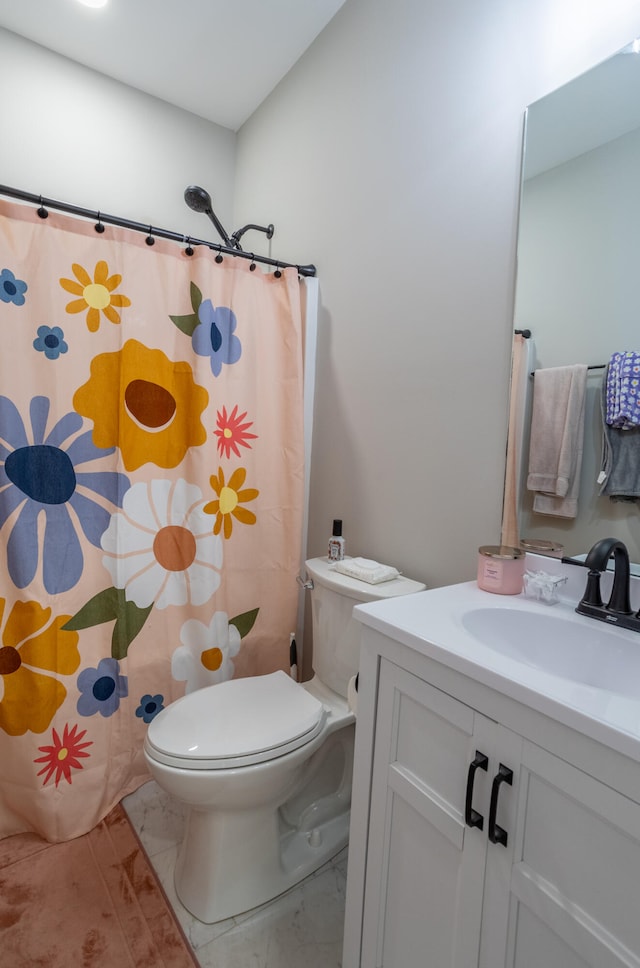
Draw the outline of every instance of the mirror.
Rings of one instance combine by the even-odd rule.
[[[519,384],[521,388],[519,468],[516,472],[517,514],[520,538],[561,543],[567,556],[583,554],[601,537],[616,536],[626,543],[633,561],[640,562],[640,502],[620,502],[599,494],[603,433],[601,394],[606,365],[615,351],[630,350],[640,353],[640,79],[640,46],[636,41],[611,58],[527,108],[526,117],[514,316],[516,330],[529,330],[527,370]],[[533,493],[526,488],[529,457],[529,432],[534,379],[530,374],[534,369],[587,363],[585,430],[577,516],[565,519],[533,511]]]

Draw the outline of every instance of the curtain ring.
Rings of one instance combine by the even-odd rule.
[[[251,253],[251,257],[252,261],[249,267],[249,270],[253,272],[256,268],[255,257],[253,253]]]
[[[219,264],[223,262],[223,257],[221,252],[221,248],[222,247],[218,246],[218,253],[215,258],[215,262]]]
[[[279,267],[273,272],[274,277],[278,279],[282,277],[282,273]]]
[[[105,231],[105,227],[101,222],[101,218],[100,211],[98,211],[97,216],[97,224],[93,227],[97,233],[101,234]]]
[[[155,244],[155,240],[152,235],[152,227],[150,224],[149,229],[149,234],[145,241],[148,246],[152,246]]]
[[[183,236],[183,241],[187,241],[187,246],[184,253],[188,256],[193,256],[194,250],[191,245],[191,241],[190,237]]]
[[[42,195],[40,195],[39,200],[40,202],[40,206],[37,211],[38,216],[42,219],[47,219],[49,214],[44,206],[43,199]]]

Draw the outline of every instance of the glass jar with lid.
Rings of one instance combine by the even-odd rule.
[[[500,544],[499,546],[481,546],[478,551],[478,560],[477,583],[480,588],[486,591],[498,594],[517,594],[522,593],[525,561],[525,550]]]

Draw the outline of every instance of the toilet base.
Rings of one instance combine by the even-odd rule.
[[[200,921],[210,924],[230,918],[264,904],[293,887],[336,855],[347,845],[349,838],[349,814],[329,821],[321,827],[304,834],[299,832],[291,836],[283,846],[282,860],[286,866],[278,866],[262,877],[255,869],[248,876],[225,884],[204,884],[201,877],[194,881],[193,872],[189,874],[189,857],[178,858],[174,877],[176,893],[184,907]],[[208,871],[213,874],[214,869],[209,866]],[[218,866],[214,873],[220,873]]]
[[[187,831],[177,859],[174,877],[176,892],[184,908],[204,923],[214,923],[248,911],[282,894],[326,863],[348,844],[350,809],[308,830],[291,830],[276,813],[267,816],[261,811],[245,811],[227,823],[220,816],[192,809],[187,820]],[[215,849],[225,841],[236,845],[233,851]],[[278,827],[265,836],[265,827],[268,823]]]
[[[316,740],[317,748],[309,755],[301,750],[273,762],[252,767],[251,791],[243,796],[234,796],[239,778],[227,786],[223,778],[215,806],[192,801],[174,873],[176,892],[183,905],[199,920],[210,924],[243,913],[278,896],[318,869],[345,847],[348,841],[353,760],[354,724],[350,723]],[[227,789],[226,801],[221,789]]]

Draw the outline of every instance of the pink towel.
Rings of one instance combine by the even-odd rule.
[[[587,369],[586,363],[568,366],[537,370],[535,376],[527,488],[535,492],[534,511],[555,516],[576,517],[584,436],[584,411]]]

